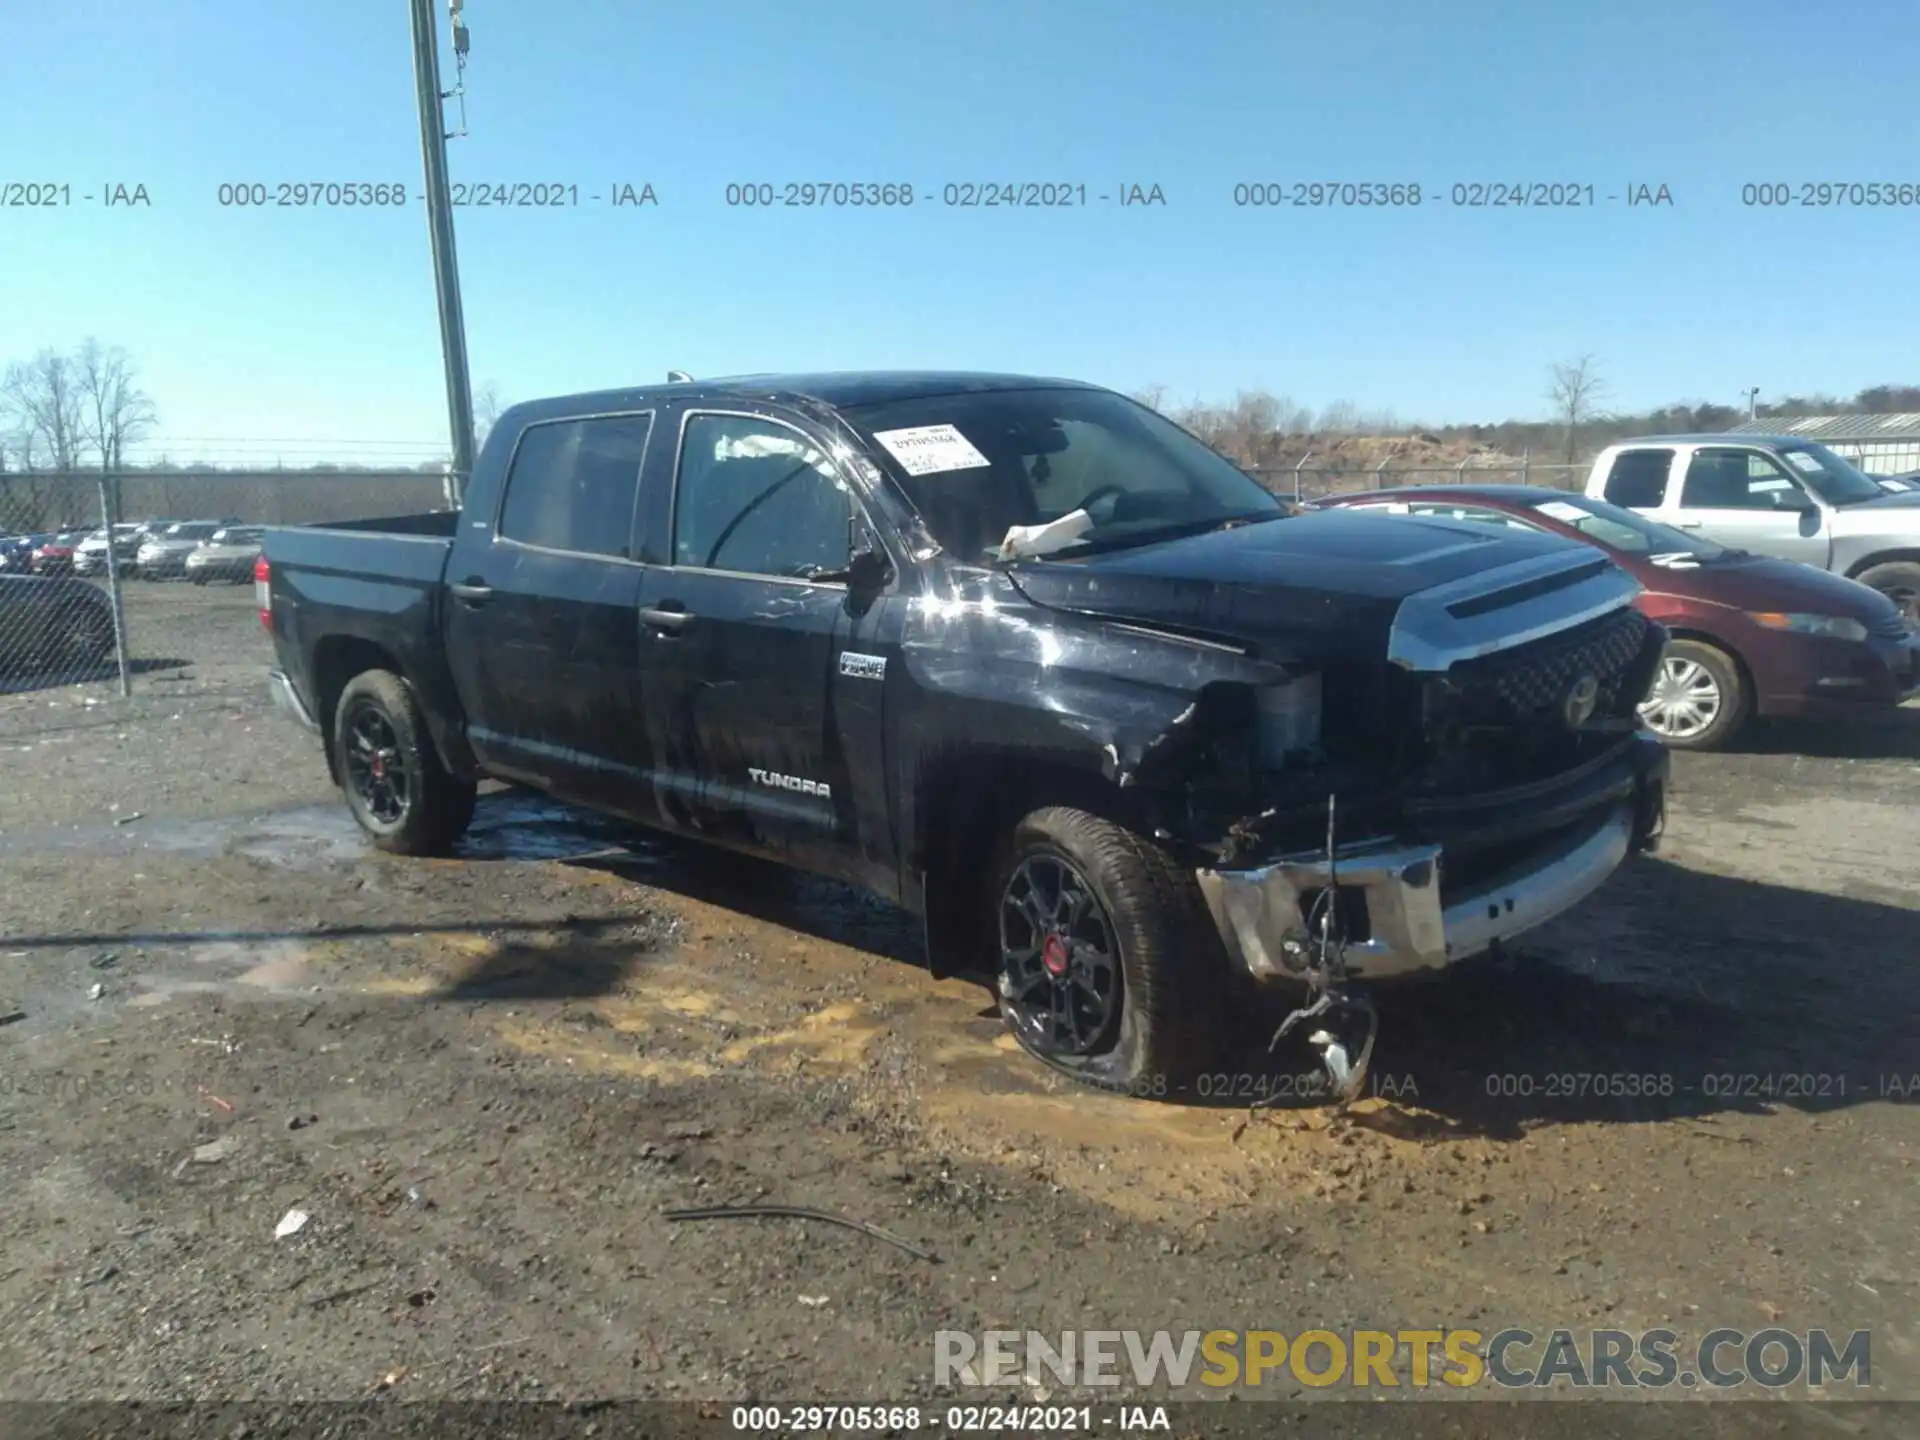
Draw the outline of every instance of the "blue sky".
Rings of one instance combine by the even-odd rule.
[[[924,365],[1035,371],[1221,399],[1258,387],[1313,405],[1344,399],[1432,423],[1542,414],[1548,365],[1592,351],[1619,406],[1915,381],[1920,207],[1765,209],[1741,204],[1743,182],[1920,182],[1920,113],[1912,86],[1920,13],[1910,0],[1615,0],[1607,5],[1203,0],[736,1],[722,6],[468,0],[467,136],[449,146],[454,180],[577,184],[578,207],[460,211],[458,241],[473,373],[510,399],[694,373]],[[94,335],[131,351],[161,412],[156,445],[175,455],[252,453],[212,441],[306,439],[344,458],[434,451],[447,429],[424,211],[221,206],[220,184],[314,180],[422,183],[405,0],[273,5],[224,0],[16,5],[0,55],[0,180],[70,183],[71,207],[0,210],[0,359]],[[941,204],[946,183],[1031,181],[1162,187],[1165,206],[966,211]],[[1236,182],[1409,181],[1443,197],[1415,209],[1238,209]],[[749,211],[726,205],[728,181],[911,181],[912,208]],[[1549,211],[1452,208],[1449,186],[1488,180],[1593,184],[1596,208]],[[79,198],[114,182],[146,185],[151,206],[109,210]],[[645,181],[660,205],[617,210],[587,197]],[[1671,208],[1606,202],[1636,184],[1671,187]]]

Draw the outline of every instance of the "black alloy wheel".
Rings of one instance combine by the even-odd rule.
[[[1010,873],[999,906],[1000,988],[1006,1017],[1024,1044],[1041,1056],[1084,1057],[1110,1045],[1124,1006],[1120,951],[1112,922],[1085,876],[1064,856],[1044,850],[1028,854]]]
[[[372,698],[363,696],[347,715],[345,757],[348,782],[365,813],[382,827],[398,828],[404,824],[413,803],[411,776],[394,722]]]

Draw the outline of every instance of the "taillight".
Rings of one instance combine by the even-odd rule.
[[[267,558],[263,554],[256,559],[253,573],[256,602],[261,623],[268,632],[272,632],[272,617],[270,579],[271,571]]]

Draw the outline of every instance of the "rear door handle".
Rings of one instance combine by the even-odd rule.
[[[453,583],[449,585],[450,592],[455,598],[471,604],[483,603],[494,595],[492,587],[475,581],[461,583]]]
[[[677,633],[687,627],[695,618],[692,613],[680,608],[643,608],[638,612],[642,621],[657,630],[670,633]]]

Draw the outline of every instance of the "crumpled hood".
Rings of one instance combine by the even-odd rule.
[[[1412,594],[1489,569],[1546,554],[1591,552],[1584,544],[1543,533],[1435,518],[1362,514],[1335,509],[1084,557],[1019,561],[1008,568],[1009,576],[1030,601],[1042,606],[1203,632],[1262,648],[1275,641],[1303,659],[1381,659],[1399,603]]]

